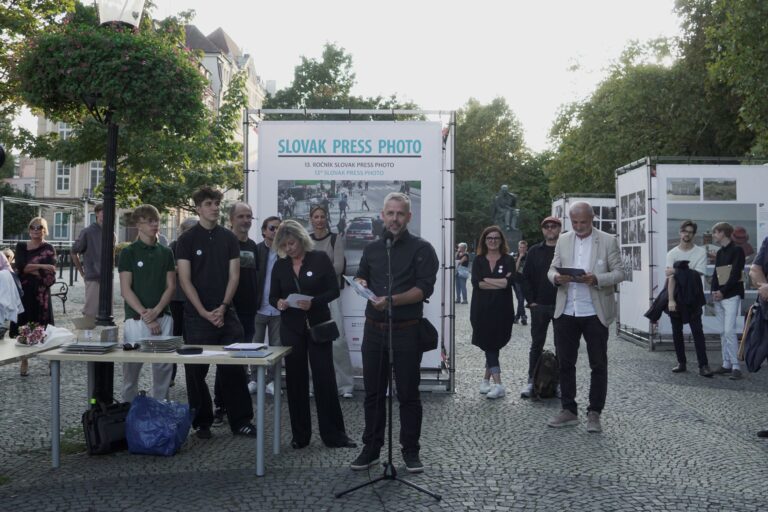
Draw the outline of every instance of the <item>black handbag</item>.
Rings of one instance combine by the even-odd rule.
[[[334,320],[330,320],[319,323],[313,326],[309,326],[309,322],[307,319],[307,326],[313,341],[318,344],[323,344],[334,341],[335,339],[339,338],[340,334],[337,324]]]
[[[331,342],[340,337],[339,329],[334,320],[328,320],[317,324],[313,326],[309,324],[309,320],[307,317],[306,324],[312,340],[318,344],[323,344]],[[301,293],[301,289],[298,281],[294,276],[294,281],[298,292]]]
[[[436,349],[438,346],[439,337],[436,329],[427,318],[422,317],[419,321],[418,340],[419,347],[423,353]]]
[[[126,418],[130,409],[130,402],[107,405],[103,403],[97,403],[90,409],[83,413],[82,421],[87,450],[90,455],[106,454],[127,449],[126,433],[125,428]]]

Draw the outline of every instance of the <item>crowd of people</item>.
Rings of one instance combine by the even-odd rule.
[[[504,232],[499,226],[490,226],[481,232],[470,274],[466,269],[470,262],[466,243],[458,244],[455,257],[456,304],[466,303],[466,280],[470,280],[473,287],[470,310],[472,343],[485,352],[486,366],[478,391],[490,400],[505,396],[498,353],[510,340],[513,323],[527,324],[526,308],[531,314],[531,334],[527,382],[520,392],[521,398],[531,398],[534,393],[534,372],[543,351],[549,324],[553,325],[555,351],[558,363],[558,394],[563,409],[547,423],[554,428],[579,425],[576,397],[576,364],[581,338],[585,341],[590,369],[590,383],[586,417],[586,431],[594,433],[602,432],[601,414],[605,404],[608,384],[607,359],[608,328],[616,316],[615,287],[625,278],[616,237],[593,227],[594,212],[588,202],[576,202],[568,211],[573,230],[561,235],[562,223],[558,217],[547,217],[541,221],[542,241],[529,248],[525,241],[520,241],[516,253],[509,253]],[[680,226],[680,243],[667,254],[665,287],[646,316],[656,322],[665,312],[670,317],[677,364],[671,372],[682,373],[687,371],[683,326],[688,323],[691,331],[701,376],[727,375],[732,380],[743,379],[738,353],[737,323],[745,293],[744,281],[745,253],[734,241],[735,228],[727,222],[718,222],[711,228],[713,242],[720,247],[714,257],[714,270],[711,274],[711,298],[721,340],[722,363],[715,371],[709,367],[702,324],[703,309],[707,303],[702,282],[707,273],[708,256],[705,249],[693,243],[698,226],[693,220],[684,220]],[[768,300],[768,236],[750,267],[750,280],[762,301]],[[762,430],[757,435],[768,438],[768,430]]]
[[[354,375],[344,333],[340,293],[346,265],[344,235],[331,232],[327,208],[316,204],[309,214],[311,232],[298,222],[271,215],[262,221],[260,244],[249,238],[254,214],[247,203],[238,202],[229,207],[230,230],[219,224],[222,192],[203,186],[192,196],[197,215],[182,222],[178,238],[167,247],[159,235],[160,213],[151,205],[138,206],[131,215],[139,236],[119,253],[118,269],[124,306],[123,336],[127,347],[151,335],[179,335],[186,344],[223,345],[245,341],[292,347],[284,360],[293,449],[308,447],[312,434],[310,399],[314,396],[320,440],[330,448],[353,448],[358,445],[348,436],[339,399],[353,397]],[[465,242],[458,245],[456,255],[456,303],[467,303],[466,281],[472,284],[470,311],[473,344],[485,353],[485,367],[478,391],[493,400],[507,394],[501,378],[500,350],[509,343],[514,323],[526,324],[530,312],[531,332],[527,382],[520,391],[521,398],[534,396],[534,373],[552,323],[558,365],[560,412],[547,422],[553,429],[580,424],[576,393],[576,365],[581,339],[585,342],[591,370],[586,414],[586,432],[600,433],[608,385],[607,356],[608,328],[616,315],[615,287],[625,278],[616,237],[593,227],[594,210],[584,201],[570,206],[571,231],[561,234],[561,219],[548,216],[540,222],[542,241],[529,247],[523,240],[512,255],[502,227],[485,227],[478,240],[477,253],[471,261]],[[384,442],[389,366],[393,371],[399,408],[401,453],[408,472],[423,472],[420,450],[422,407],[419,393],[423,304],[433,293],[440,264],[433,245],[407,231],[412,214],[408,194],[393,191],[384,200],[381,213],[384,230],[381,237],[365,247],[354,279],[373,293],[366,306],[362,352],[365,425],[362,450],[349,467],[363,471],[378,464]],[[724,221],[713,225],[713,240],[718,244],[711,290],[722,339],[722,365],[714,371],[709,368],[701,321],[704,298],[701,278],[706,272],[707,253],[693,243],[697,223],[687,220],[680,225],[680,244],[667,254],[666,285],[660,309],[670,316],[678,363],[672,371],[679,374],[688,370],[682,332],[684,323],[691,327],[701,376],[729,375],[732,380],[742,378],[733,332],[744,293],[744,252],[732,242],[733,227]],[[0,313],[11,320],[12,338],[25,323],[54,324],[49,288],[55,280],[55,250],[45,241],[47,223],[37,216],[29,222],[29,241],[17,243],[16,250],[0,254],[0,289],[15,291],[15,300],[2,302]],[[251,395],[256,389],[241,365],[218,365],[212,395],[206,380],[209,364],[185,364],[186,388],[197,438],[212,438],[211,426],[227,421],[233,436],[256,436]],[[86,282],[85,315],[97,315],[102,213],[97,206],[95,223],[82,231],[73,249],[73,261]],[[750,277],[762,301],[768,300],[768,237],[752,263]],[[176,375],[175,365],[153,363],[151,396],[165,399]],[[126,363],[123,368],[122,400],[131,401],[137,394],[142,363]],[[336,324],[329,338],[316,328]],[[386,344],[391,327],[392,360]],[[24,360],[20,374],[29,372]]]

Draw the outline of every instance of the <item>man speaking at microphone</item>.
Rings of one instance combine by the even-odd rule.
[[[418,341],[419,321],[423,314],[423,304],[433,293],[439,262],[435,251],[430,243],[409,233],[407,227],[412,217],[409,197],[401,193],[390,193],[385,198],[381,215],[384,225],[382,238],[365,246],[355,279],[375,294],[376,298],[368,301],[362,349],[363,374],[365,389],[364,409],[365,413],[364,447],[361,453],[349,466],[354,470],[365,470],[378,464],[384,440],[386,420],[385,400],[387,391],[389,364],[388,340],[389,324],[387,315],[388,309],[389,281],[387,256],[390,252],[392,277],[392,339],[395,386],[400,408],[400,442],[406,469],[411,473],[420,473],[424,469],[419,457],[422,410],[419,391],[421,358],[422,354]]]

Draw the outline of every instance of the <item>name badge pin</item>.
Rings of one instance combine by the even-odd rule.
[[[306,276],[309,277],[313,276],[313,272],[311,271],[307,271]]]

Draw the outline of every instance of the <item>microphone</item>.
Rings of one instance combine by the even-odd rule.
[[[386,248],[390,248],[393,242],[394,236],[389,230],[385,230],[382,235],[383,240],[385,240]]]

